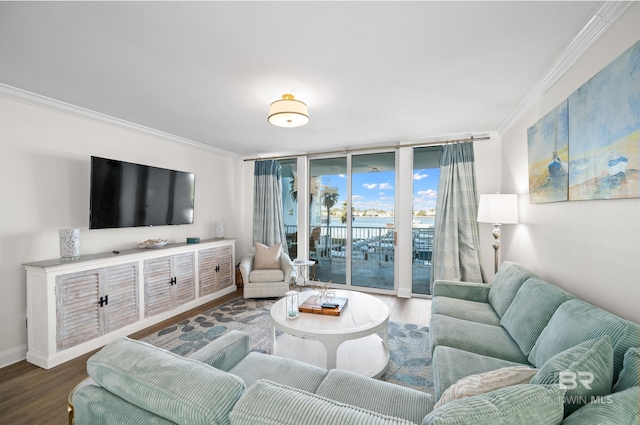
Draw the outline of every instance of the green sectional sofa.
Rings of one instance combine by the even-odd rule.
[[[559,424],[562,418],[562,407],[555,401],[565,393],[556,385],[521,385],[458,401],[434,410],[431,394],[336,369],[327,370],[296,361],[249,351],[249,340],[246,332],[230,331],[187,358],[183,357],[139,341],[122,338],[109,344],[89,359],[87,367],[90,376],[71,393],[76,425],[147,424],[301,425],[430,425],[454,423],[538,425],[542,423]],[[460,411],[467,421],[460,422]]]
[[[250,351],[248,334],[236,331],[225,334],[187,358],[139,341],[123,338],[113,341],[89,359],[87,366],[89,377],[71,393],[76,425],[138,424],[309,425],[339,425],[414,424],[427,425],[462,424],[487,425],[594,424],[637,425],[640,381],[639,326],[577,299],[565,291],[538,278],[518,264],[505,262],[491,285],[471,283],[437,281],[434,285],[430,338],[437,405],[428,393],[334,369],[327,370],[293,360]]]
[[[243,332],[231,331],[186,358],[142,342],[124,338],[113,341],[89,359],[87,369],[90,377],[75,389],[72,395],[75,424],[80,425],[121,424],[311,424],[418,424],[434,408],[430,394],[336,369],[327,370],[293,360],[249,351],[249,335]]]
[[[640,326],[580,300],[558,287],[539,278],[517,263],[503,262],[492,284],[442,281],[434,282],[430,328],[430,339],[436,401],[449,388],[463,378],[473,375],[479,375],[500,369],[526,365],[539,370],[530,382],[534,384],[546,384],[557,383],[567,390],[564,400],[565,417],[591,401],[609,400],[617,382],[625,362],[625,354],[640,347]],[[637,404],[634,412],[629,412],[637,425],[638,411]],[[634,385],[627,385],[616,390],[624,390]],[[635,387],[639,383],[636,372]]]

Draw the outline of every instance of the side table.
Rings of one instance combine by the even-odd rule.
[[[309,280],[309,268],[315,264],[315,261],[302,259],[294,259],[293,262],[294,269],[296,270],[297,276],[295,282],[295,286],[306,286]]]

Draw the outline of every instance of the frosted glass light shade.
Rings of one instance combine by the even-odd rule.
[[[518,215],[517,194],[482,194],[480,197],[478,212],[477,221],[482,223],[503,224],[518,224]]]
[[[309,114],[306,104],[298,100],[295,100],[294,96],[290,94],[283,94],[282,99],[272,102],[269,109],[268,121],[275,126],[292,128],[302,126],[309,122]]]

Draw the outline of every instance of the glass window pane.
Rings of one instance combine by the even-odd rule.
[[[312,269],[312,279],[319,281],[346,284],[346,219],[347,169],[347,161],[345,157],[340,158],[318,159],[310,161],[310,188],[311,202],[310,206],[309,253],[309,259],[317,262]]]
[[[297,171],[297,159],[278,160],[282,168],[281,174],[282,184],[282,191],[283,211],[285,230],[288,252],[291,258],[294,259],[297,257],[297,194],[295,178]]]
[[[436,203],[439,175],[439,166],[441,150],[440,146],[434,147],[422,147],[414,149],[413,180],[413,242],[412,249],[413,253],[412,282],[412,292],[416,294],[430,295],[431,271],[431,265],[434,231]]]
[[[352,246],[351,285],[394,290],[394,262],[395,248],[394,244],[395,218],[395,152],[377,154],[357,155],[352,156],[352,202],[354,217],[352,224]]]

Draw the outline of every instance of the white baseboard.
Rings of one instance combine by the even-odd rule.
[[[26,359],[26,354],[28,348],[26,344],[5,351],[0,353],[0,369],[10,365]]]

